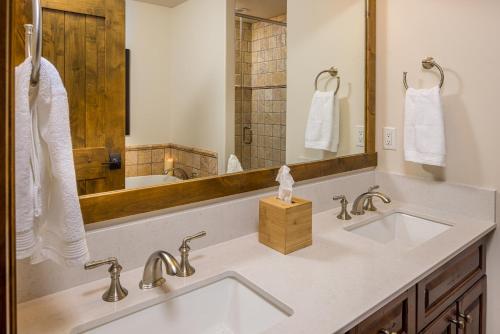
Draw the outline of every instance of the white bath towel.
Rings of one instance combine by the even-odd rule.
[[[305,146],[306,148],[330,151],[334,153],[338,151],[340,131],[340,118],[339,109],[336,104],[336,100],[334,92],[326,92],[316,91],[313,97],[306,127],[305,138]]]
[[[405,109],[404,136],[405,160],[422,164],[438,166],[445,166],[446,155],[444,121],[439,87],[435,87],[430,89],[418,89],[408,88],[406,95]]]
[[[49,259],[61,264],[70,266],[79,265],[88,260],[89,256],[77,190],[72,150],[67,93],[60,77],[54,66],[46,60],[42,59],[38,91],[31,97],[32,103],[27,107],[31,110],[32,132],[31,143],[16,142],[16,153],[30,148],[30,176],[33,181],[16,183],[16,193],[25,193],[26,198],[20,199],[22,208],[26,206],[26,214],[30,206],[34,208],[32,218],[27,214],[16,219],[18,230],[18,239],[23,240],[26,247],[30,243],[30,248],[18,248],[18,258],[31,257],[31,263],[38,263]],[[31,71],[31,66],[27,65],[29,59],[18,67],[16,87],[21,86],[21,90],[16,92],[16,100],[25,99],[25,92],[29,83],[29,77],[23,75],[28,67]],[[16,130],[26,127],[17,116],[24,113],[26,105],[23,101],[20,108],[16,107]],[[25,162],[18,167],[26,174]],[[36,183],[40,190],[37,195]],[[26,188],[33,184],[31,191]],[[35,214],[36,208],[40,213]],[[19,230],[20,225],[23,229]]]
[[[242,172],[243,170],[243,169],[240,162],[237,157],[233,154],[231,154],[228,160],[227,169],[227,173],[233,173]]]

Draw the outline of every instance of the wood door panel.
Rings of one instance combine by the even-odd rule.
[[[86,146],[86,105],[85,96],[86,62],[84,50],[85,50],[85,35],[86,29],[85,20],[85,16],[78,14],[59,12],[59,15],[64,16],[65,26],[65,41],[64,45],[65,65],[65,78],[64,82],[68,95],[70,115],[71,132],[73,148],[81,148]]]
[[[416,334],[416,288],[414,287],[394,300],[371,316],[355,328],[355,333],[361,334],[379,334],[381,331],[386,330],[392,333],[394,332],[400,334]]]
[[[123,159],[125,152],[125,30],[124,23],[125,13],[124,0],[42,0],[43,30],[42,55],[54,64],[62,78],[68,94],[71,133],[75,160],[75,165],[78,182],[78,190],[80,195],[124,188],[125,169],[109,170],[108,166],[100,164],[106,161],[111,153],[119,153]],[[31,0],[18,0],[16,9],[23,14],[16,18],[16,26],[22,27],[24,23],[31,23]],[[24,31],[20,27],[16,33],[16,63],[24,61]],[[91,154],[90,163],[84,160]]]
[[[42,12],[43,26],[43,43],[42,45],[44,57],[52,63],[57,69],[64,83],[65,65],[65,53],[64,49],[65,41],[65,24],[64,15],[60,15],[57,11],[47,9]]]
[[[465,324],[464,334],[486,334],[486,300],[487,280],[485,276],[470,289],[459,301],[459,309],[460,314],[466,316],[462,319]]]
[[[484,239],[469,248],[428,276],[417,285],[417,294],[419,303],[417,309],[418,329],[419,331],[429,324],[435,318],[445,310],[449,305],[455,301],[478,281],[485,273],[485,248]]]

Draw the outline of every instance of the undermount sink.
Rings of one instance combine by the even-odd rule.
[[[236,273],[228,273],[194,288],[180,295],[134,310],[130,310],[125,314],[116,315],[113,319],[102,319],[77,328],[73,333],[90,333],[95,334],[106,333],[129,334],[144,333],[153,334],[157,333],[196,334],[256,334],[262,332],[292,315],[292,310]]]
[[[444,224],[421,218],[402,213],[394,213],[383,218],[348,230],[356,234],[384,244],[399,245],[406,248],[413,248],[435,237],[451,228],[451,226]]]

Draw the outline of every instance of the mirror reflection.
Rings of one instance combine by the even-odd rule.
[[[131,55],[130,69],[130,133],[126,139],[126,185],[130,187],[208,176],[317,160],[364,152],[364,117],[365,1],[320,1],[310,2],[278,0],[236,0],[233,16],[227,18],[225,1],[188,0],[165,6],[136,1],[127,1],[126,43]],[[337,91],[333,103],[326,94],[313,99],[316,75],[333,67],[338,73],[325,72],[318,77],[317,88],[323,92]],[[333,105],[323,110],[313,110],[315,106],[321,108],[324,103]]]
[[[332,158],[364,152],[365,74],[365,0],[359,0],[126,0],[123,21],[115,26],[124,25],[124,34],[111,30],[98,15],[77,15],[44,9],[44,56],[56,65],[63,78],[69,97],[75,163],[80,195],[117,189],[142,187],[270,167]],[[114,44],[126,49],[126,62],[112,52]],[[113,89],[126,86],[123,94],[113,94]],[[65,34],[64,46],[59,47],[59,33]],[[81,45],[73,51],[71,43]],[[117,63],[110,62],[116,55]]]

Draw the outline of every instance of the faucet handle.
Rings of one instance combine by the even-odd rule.
[[[107,302],[116,302],[125,298],[128,294],[127,290],[121,286],[120,279],[120,274],[122,267],[114,256],[103,260],[92,261],[85,263],[84,268],[86,270],[90,270],[105,265],[110,265],[108,271],[111,277],[111,282],[110,286],[107,291],[103,294],[102,299]]]
[[[178,277],[186,277],[191,276],[195,273],[195,269],[190,265],[189,260],[189,252],[191,249],[188,244],[190,242],[195,239],[197,239],[206,236],[207,234],[204,230],[194,235],[185,237],[182,242],[182,244],[179,250],[181,254],[180,270],[176,273]]]
[[[333,198],[334,201],[339,201],[337,200],[343,201],[347,201],[347,199],[345,195],[334,195]]]
[[[102,260],[90,261],[84,264],[84,269],[87,270],[95,269],[96,268],[107,264],[113,266],[119,266],[118,260],[114,257],[109,257],[111,258],[104,259]]]
[[[363,209],[366,211],[370,211],[372,212],[377,211],[377,209],[373,203],[373,199],[372,197],[368,197],[365,201],[363,205]],[[378,185],[373,185],[368,188],[368,192],[371,192],[380,188],[380,186]]]
[[[349,215],[347,208],[348,204],[348,201],[345,195],[336,195],[332,197],[334,201],[340,200],[341,206],[341,211],[337,217],[338,219],[343,220],[349,220],[353,218]]]
[[[208,234],[204,231],[201,231],[201,232],[194,234],[195,235],[185,237],[182,242],[181,248],[187,248],[189,249],[188,243],[193,240],[196,239],[206,236]]]

